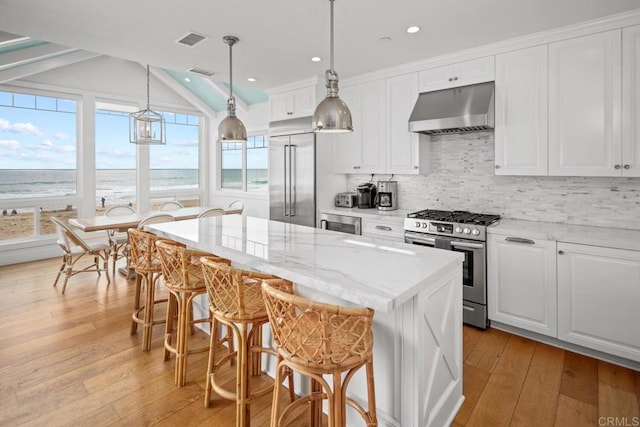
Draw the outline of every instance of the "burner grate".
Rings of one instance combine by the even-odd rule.
[[[489,214],[474,213],[466,211],[455,211],[433,210],[427,209],[408,214],[408,218],[413,218],[426,220],[446,222],[465,224],[471,224],[487,226],[497,221],[500,217],[499,215]]]

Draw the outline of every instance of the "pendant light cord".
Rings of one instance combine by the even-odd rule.
[[[335,74],[334,65],[334,0],[330,0],[330,66],[331,74]]]
[[[231,100],[233,97],[233,79],[232,66],[233,62],[232,57],[232,48],[234,43],[232,42],[230,43],[229,44],[230,52],[229,56],[230,56],[230,96]]]
[[[150,82],[149,84],[150,78],[149,70],[149,66],[147,63],[147,110],[150,110]]]

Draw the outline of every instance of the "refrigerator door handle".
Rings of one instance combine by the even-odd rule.
[[[290,175],[289,194],[290,216],[296,216],[296,178],[297,171],[296,156],[297,158],[296,149],[296,145],[291,144],[290,147],[290,158],[289,167]]]
[[[289,214],[287,210],[287,157],[288,145],[284,145],[284,151],[283,149],[284,159],[284,163],[283,161],[284,169],[284,189],[283,187],[284,195],[284,217],[289,216]]]

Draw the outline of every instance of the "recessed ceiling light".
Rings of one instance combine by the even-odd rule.
[[[256,78],[250,77],[246,79],[250,82],[256,82]]]
[[[311,58],[312,62],[319,62],[321,61],[321,57],[316,56]]]
[[[186,82],[190,82],[191,81],[189,77],[185,77],[184,79]]]
[[[421,28],[417,26],[410,26],[412,27],[408,27],[406,31],[407,31],[407,33],[411,34],[419,32]]]

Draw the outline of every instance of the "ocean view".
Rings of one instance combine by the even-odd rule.
[[[19,198],[59,197],[74,196],[76,189],[76,171],[55,169],[46,170],[2,169],[0,173],[0,200]],[[135,177],[136,171],[132,169],[98,169],[96,173],[96,196],[99,202],[101,196],[113,203],[114,201],[128,203],[135,193]],[[150,173],[151,191],[168,190],[193,189],[198,187],[198,171],[194,169],[152,169]],[[268,174],[267,169],[249,169],[248,174],[248,189],[256,189],[266,186]],[[223,170],[223,180],[226,188],[239,188],[241,184],[241,170],[237,169]]]

